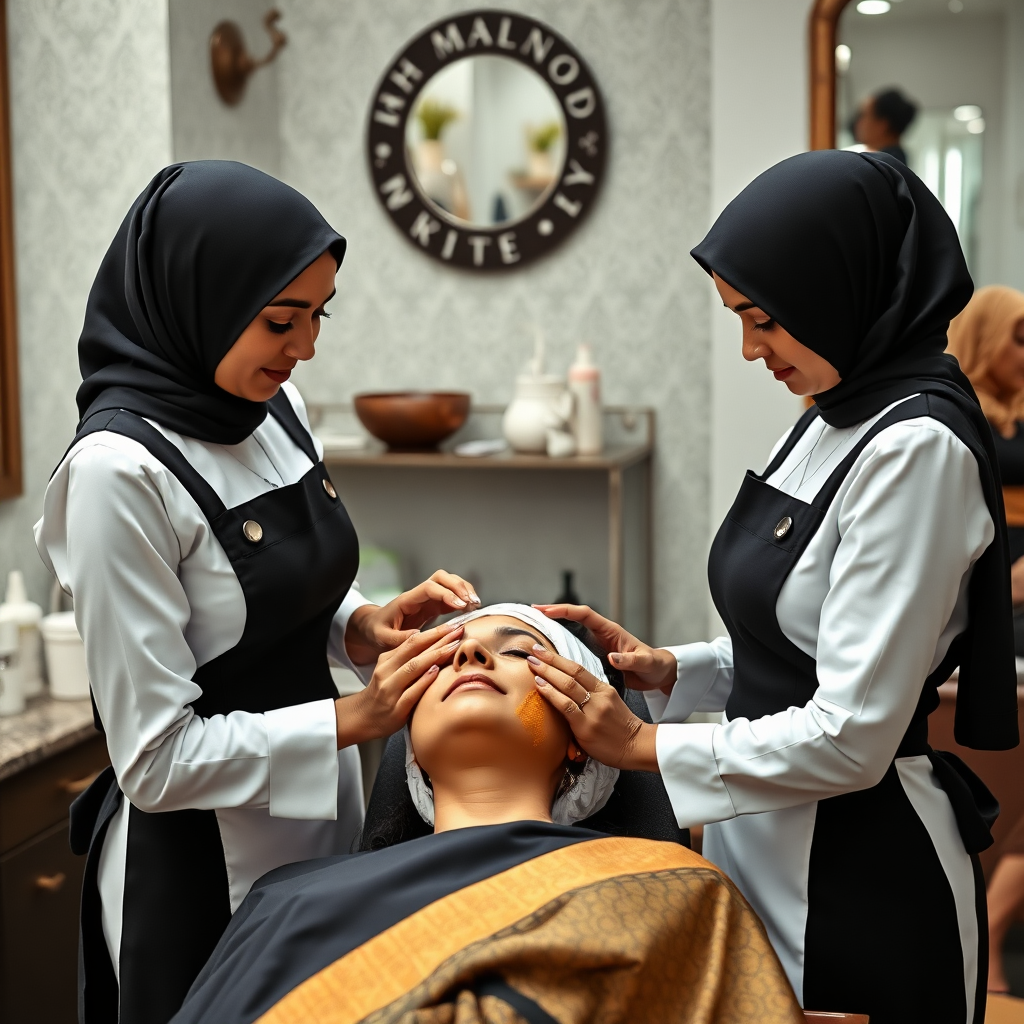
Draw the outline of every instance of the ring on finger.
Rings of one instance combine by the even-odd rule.
[[[583,700],[577,705],[581,712],[583,708],[591,698],[592,694],[589,690],[585,696]]]

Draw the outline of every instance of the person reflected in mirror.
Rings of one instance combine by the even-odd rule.
[[[1024,657],[1024,421],[1024,293],[1008,286],[994,285],[978,289],[963,312],[950,323],[948,348],[972,383],[986,417],[992,428],[1002,485],[1008,532],[1014,624],[1015,649],[1018,657]]]
[[[496,1024],[513,1019],[616,1023],[632,1021],[797,1024],[804,1018],[760,922],[726,876],[679,843],[605,835],[573,824],[591,816],[612,794],[619,772],[587,756],[567,722],[536,690],[537,650],[570,665],[596,696],[623,684],[578,624],[555,622],[529,606],[504,603],[453,620],[462,635],[454,653],[430,672],[431,680],[405,731],[406,804],[434,832],[377,849],[387,821],[363,837],[363,853],[281,868],[258,881],[196,983],[173,1024],[277,1024],[301,1020],[400,1020],[408,1024]]]
[[[907,156],[900,140],[917,115],[918,107],[897,88],[888,88],[864,99],[853,121],[852,132],[856,141],[867,147],[868,151],[888,153],[907,165]]]
[[[993,432],[1003,489],[1008,534],[1015,649],[1018,658],[1024,656],[1024,421],[1024,293],[1007,286],[987,286],[977,291],[964,311],[950,325],[948,351],[955,356],[971,381]],[[987,893],[989,949],[988,991],[1007,993],[1010,988],[1004,967],[1002,949],[1009,928],[1019,917],[1024,900],[1024,817],[1001,843],[1001,855],[990,880]]]

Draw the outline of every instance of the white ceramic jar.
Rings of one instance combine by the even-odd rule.
[[[564,429],[572,414],[572,398],[563,379],[552,375],[520,375],[517,379],[515,396],[503,415],[502,427],[504,437],[515,451],[521,453],[546,453],[548,446],[548,431]]]

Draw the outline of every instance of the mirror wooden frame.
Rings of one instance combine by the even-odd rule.
[[[388,66],[373,95],[367,123],[366,153],[374,191],[389,219],[416,249],[442,262],[475,271],[505,271],[520,267],[557,246],[576,228],[594,205],[603,178],[608,140],[604,103],[597,83],[585,60],[566,39],[539,20],[506,10],[481,9],[462,12],[428,26],[407,44]],[[544,200],[524,218],[491,227],[470,224],[444,213],[422,193],[406,154],[406,126],[419,94],[434,75],[455,61],[483,54],[503,56],[531,69],[548,84],[562,109],[567,133],[566,158],[557,181]]]
[[[20,419],[17,328],[15,294],[13,217],[6,20],[6,1],[0,0],[0,500],[17,496],[23,491]]]
[[[836,89],[835,54],[838,21],[842,12],[852,0],[815,0],[809,21],[810,119],[810,150],[830,149],[835,147],[836,126],[835,121]]]

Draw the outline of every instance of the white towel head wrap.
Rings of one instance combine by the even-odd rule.
[[[558,654],[580,665],[601,681],[608,683],[605,671],[598,658],[563,626],[530,606],[516,603],[503,603],[486,606],[453,619],[451,625],[458,625],[486,616],[506,616],[516,618],[531,626],[552,642]],[[590,758],[572,786],[556,797],[552,809],[553,822],[561,824],[572,824],[593,815],[606,804],[618,779],[619,771]],[[434,820],[433,794],[413,754],[408,724],[404,729],[406,756],[406,774],[409,791],[416,809],[425,822],[433,826]]]

